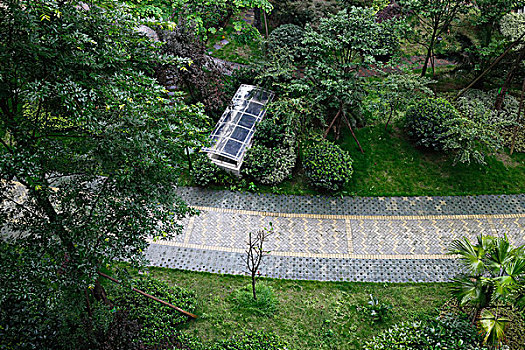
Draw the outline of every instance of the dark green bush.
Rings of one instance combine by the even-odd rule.
[[[263,145],[256,144],[248,150],[244,160],[243,166],[241,169],[241,174],[254,179],[262,184],[273,185],[280,183],[290,174],[295,165],[296,157],[295,149],[291,147],[283,148],[276,147],[274,148],[270,148]]]
[[[282,350],[286,349],[286,344],[278,338],[279,337],[271,332],[263,331],[257,331],[248,333],[242,336],[237,336],[227,340],[215,343],[213,347],[209,350]]]
[[[478,332],[468,321],[455,318],[447,318],[439,320],[405,322],[395,325],[389,329],[384,331],[365,344],[364,350],[405,350],[409,349],[428,350],[440,349],[459,350],[470,350],[479,349],[480,339]]]
[[[296,25],[292,24],[283,24],[271,32],[268,39],[268,49],[269,53],[278,54],[283,51],[292,53],[295,59],[299,59],[301,56],[299,50],[304,34],[304,29]]]
[[[255,140],[258,144],[263,145],[269,148],[280,147],[278,148],[296,147],[296,134],[294,125],[292,125],[291,121],[285,116],[280,117],[280,116],[269,115],[258,124],[255,136]]]
[[[408,134],[415,139],[416,145],[439,151],[444,149],[444,136],[448,131],[447,121],[460,117],[456,110],[447,100],[439,98],[429,98],[420,100],[408,109],[406,113],[406,123]]]
[[[321,140],[306,147],[304,151],[304,156],[303,165],[305,170],[305,174],[311,184],[318,188],[330,191],[338,191],[349,181],[353,172],[352,165],[352,160],[349,154],[338,146],[326,140]]]
[[[192,165],[192,169],[191,173],[193,181],[196,185],[204,187],[211,183],[220,183],[226,176],[225,172],[212,162],[206,154],[199,153],[194,161]]]
[[[132,291],[130,288],[123,285],[113,286],[108,289],[108,295],[118,309],[126,310],[130,318],[138,320],[141,327],[139,339],[136,340],[142,344],[154,346],[161,343],[171,342],[181,337],[180,333],[177,331],[176,326],[188,320],[186,316],[171,308],[137,293]],[[175,286],[171,286],[164,282],[153,278],[145,278],[132,281],[132,286],[189,312],[195,311],[196,302],[194,294],[179,287]]]

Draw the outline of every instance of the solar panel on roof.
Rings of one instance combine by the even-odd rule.
[[[264,90],[255,86],[247,85],[241,85],[232,99],[232,103],[228,106],[210,136],[211,146],[202,150],[208,153],[211,159],[219,165],[225,167],[238,171],[242,163],[246,151],[251,144],[257,123],[263,118],[266,112],[265,108],[266,104],[270,102],[274,96],[273,92]],[[231,165],[235,162],[236,166]]]

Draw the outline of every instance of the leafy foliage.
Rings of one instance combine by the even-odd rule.
[[[525,31],[525,13],[518,13],[512,12],[507,14],[501,19],[500,24],[501,32],[508,40],[513,41],[517,40]],[[522,47],[522,45],[519,45],[515,48],[518,49]]]
[[[140,337],[139,342],[147,345],[155,345],[168,341],[177,333],[176,326],[186,321],[188,317],[169,307],[159,303],[133,291],[128,287],[124,285],[113,285],[108,289],[108,293],[117,308],[127,311],[132,319],[138,320],[142,327],[140,333]],[[132,286],[184,310],[190,312],[195,311],[196,301],[193,293],[176,286],[171,286],[160,280],[152,278],[130,280]]]
[[[362,309],[367,316],[371,318],[375,322],[382,322],[386,320],[390,316],[392,312],[392,305],[381,301],[370,294],[370,299],[365,307]]]
[[[320,19],[329,15],[337,12],[340,8],[339,0],[335,1],[336,0],[319,1],[315,0],[277,0],[272,2],[275,8],[272,12],[271,18],[273,26],[277,27],[284,24],[294,24],[303,27],[308,23],[318,23]]]
[[[209,157],[205,154],[199,153],[196,158],[192,165],[191,175],[193,176],[193,181],[196,185],[204,187],[210,184],[223,182],[222,181],[226,175],[224,171],[211,161]]]
[[[493,134],[492,138],[510,147],[512,139],[512,131],[516,121],[519,107],[519,102],[511,95],[507,94],[503,102],[502,109],[498,111],[494,110],[494,106],[498,92],[494,90],[487,92],[479,90],[473,89],[470,90],[457,100],[456,105],[461,114],[478,123],[482,129],[481,132],[488,132]],[[522,129],[518,134],[518,141],[516,145],[516,151],[521,152],[525,152],[525,146],[522,140],[525,140],[525,130]],[[503,140],[499,141],[500,137]]]
[[[281,148],[277,147],[271,148],[261,144],[257,144],[250,148],[246,154],[241,172],[242,174],[253,178],[263,184],[273,185],[281,182],[292,173],[291,172],[295,165],[296,157],[296,151],[293,147]]]
[[[447,122],[452,119],[459,118],[459,115],[455,108],[446,100],[439,98],[426,98],[418,101],[407,110],[406,115],[406,124],[409,135],[415,139],[416,145],[421,146],[435,150],[443,150],[445,146],[444,140],[446,131],[448,131]]]
[[[464,110],[468,111],[470,115],[460,113],[447,101],[443,99],[426,99],[418,102],[407,111],[406,118],[409,135],[415,138],[416,144],[433,150],[449,152],[455,155],[454,162],[470,163],[472,161],[485,165],[485,154],[501,148],[501,141],[496,128],[500,125],[492,120],[490,114],[486,114],[484,109],[479,110],[478,105],[463,103]]]
[[[452,291],[462,305],[472,305],[479,311],[487,307],[508,304],[521,307],[525,307],[525,255],[522,247],[513,247],[509,242],[507,237],[496,237],[479,235],[475,244],[464,238],[453,242],[451,253],[459,256],[465,268],[465,273],[454,280]],[[487,310],[481,313],[480,323],[485,332],[485,341],[491,340],[493,342],[502,341],[504,333],[504,325],[509,319],[499,316],[497,308],[494,312]]]
[[[353,172],[352,165],[352,160],[349,154],[338,146],[326,140],[319,140],[309,145],[304,149],[303,158],[303,165],[305,170],[305,174],[309,181],[312,185],[321,189],[329,191],[338,191],[349,181]]]
[[[304,29],[296,25],[292,24],[283,24],[272,31],[269,36],[268,41],[268,50],[271,52],[276,53],[280,52],[280,50],[284,51],[291,52],[293,56],[296,60],[301,58],[301,54],[299,49],[303,38],[304,33]]]
[[[423,65],[421,76],[425,76],[431,56],[432,58],[436,46],[448,32],[455,23],[459,15],[468,11],[467,1],[463,0],[400,0],[399,3],[416,21],[414,25],[417,31],[414,40],[418,43],[424,46],[427,51],[424,66]]]
[[[390,73],[387,77],[376,82],[372,82],[367,86],[368,94],[365,103],[365,108],[373,114],[379,114],[379,119],[388,123],[397,119],[396,117],[406,111],[409,106],[424,98],[426,98],[432,95],[432,91],[428,86],[432,81],[429,79],[404,72],[405,73]]]
[[[478,349],[479,339],[475,329],[466,321],[460,319],[448,318],[442,319],[423,321],[405,322],[395,325],[372,339],[364,346],[364,350],[385,350],[418,349],[422,350],[443,349],[459,350]]]
[[[165,65],[157,69],[161,82],[167,85],[169,79],[169,84],[173,84],[180,89],[188,92],[193,103],[202,102],[208,115],[220,115],[227,103],[228,97],[224,90],[222,71],[207,54],[206,48],[202,41],[197,37],[193,28],[185,25],[181,25],[172,30],[167,31],[159,30],[159,39],[164,42],[161,49],[163,53],[178,57],[183,57],[187,62],[183,66]]]
[[[399,39],[396,24],[391,21],[376,22],[374,9],[351,7],[326,18],[322,19],[317,27],[307,26],[305,32],[303,41],[305,60],[304,79],[298,80],[294,87],[297,93],[308,96],[313,105],[320,107],[330,120],[336,115],[347,118],[353,123],[360,118],[361,110],[361,104],[364,94],[364,79],[357,74],[361,68],[367,67],[376,62],[375,57],[392,54],[392,48],[396,46]]]
[[[274,333],[261,330],[254,332],[249,332],[241,336],[237,336],[230,339],[218,342],[212,346],[211,350],[283,350],[287,349],[286,344]]]
[[[255,179],[263,184],[272,185],[278,184],[290,175],[296,163],[297,153],[296,127],[297,122],[293,111],[287,111],[282,109],[283,103],[278,102],[269,106],[267,116],[257,126],[256,132],[254,138],[254,146],[249,149],[246,155],[241,172],[242,174]]]
[[[143,252],[148,245],[147,238],[153,236],[173,237],[183,229],[177,222],[191,212],[177,196],[173,188],[186,162],[184,147],[199,147],[203,138],[201,126],[205,119],[201,107],[186,104],[180,93],[169,99],[153,77],[157,64],[176,64],[181,61],[158,53],[157,45],[136,31],[136,20],[117,4],[109,10],[94,5],[87,11],[76,1],[41,0],[33,2],[8,0],[0,6],[0,126],[0,179],[0,197],[10,206],[1,206],[2,222],[13,245],[26,263],[43,269],[13,271],[21,283],[14,297],[30,303],[41,297],[38,308],[17,310],[16,316],[30,328],[34,326],[33,319],[54,310],[54,298],[60,298],[60,307],[69,310],[80,309],[86,302],[81,299],[87,287],[95,285],[97,271],[117,259],[140,263]],[[39,339],[36,330],[27,332],[26,337],[38,347]],[[82,319],[72,317],[69,323],[78,328]]]

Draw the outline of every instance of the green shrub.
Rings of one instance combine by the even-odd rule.
[[[244,160],[243,166],[241,169],[241,174],[252,178],[263,184],[270,185],[274,185],[283,181],[286,177],[290,175],[295,165],[296,157],[295,149],[291,147],[285,148],[269,148],[263,145],[256,144],[248,150]]]
[[[224,171],[211,161],[207,155],[199,153],[196,158],[192,164],[192,169],[191,173],[193,181],[196,185],[204,187],[211,183],[220,183],[224,179],[226,175]]]
[[[497,90],[485,92],[480,90],[471,89],[458,99],[456,103],[458,110],[463,114],[476,120],[480,119],[484,119],[488,125],[496,129],[499,134],[502,137],[504,146],[510,147],[512,142],[513,133],[519,107],[519,103],[517,99],[511,95],[507,94],[504,99],[501,111],[495,111],[494,107],[498,92]],[[515,152],[525,152],[525,128],[519,128],[516,140]]]
[[[423,99],[417,102],[408,109],[406,113],[406,123],[408,134],[415,139],[416,145],[439,151],[444,149],[444,135],[449,129],[446,122],[459,116],[458,112],[447,100],[439,98],[429,98]]]
[[[135,292],[123,285],[112,285],[108,290],[108,295],[118,309],[127,310],[130,318],[138,320],[142,327],[138,341],[146,345],[155,345],[181,337],[180,333],[177,331],[176,326],[186,321],[188,317],[169,307],[159,303]],[[196,302],[194,294],[179,287],[175,286],[171,286],[164,282],[153,278],[132,280],[132,286],[189,312],[195,311]]]
[[[236,302],[238,308],[249,312],[255,314],[268,317],[273,317],[277,310],[277,301],[274,295],[273,289],[263,283],[256,283],[256,290],[257,300],[253,299],[252,289],[251,284],[235,291],[232,295],[232,299]]]
[[[332,191],[338,191],[349,181],[353,172],[352,165],[352,160],[349,154],[338,146],[326,140],[322,140],[306,147],[303,155],[304,157],[303,164],[306,176],[312,185],[321,189]]]
[[[268,49],[269,53],[278,54],[283,51],[288,52],[292,52],[295,59],[299,59],[301,56],[299,49],[302,40],[304,35],[304,29],[296,25],[292,24],[283,24],[271,32],[268,39]]]
[[[270,332],[260,330],[255,332],[250,332],[242,336],[236,336],[230,339],[224,341],[220,341],[214,344],[210,350],[282,350],[287,349],[286,344],[280,340],[278,336]]]
[[[480,339],[479,335],[474,327],[467,321],[455,318],[447,318],[440,320],[405,322],[395,325],[379,334],[365,344],[364,350],[404,350],[408,349],[429,350],[439,349],[460,350],[479,349]]]
[[[263,145],[269,148],[279,147],[278,148],[296,147],[296,134],[294,125],[291,125],[291,119],[284,116],[269,115],[259,123],[255,135],[255,141],[259,144]]]

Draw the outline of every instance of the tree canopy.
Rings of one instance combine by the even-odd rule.
[[[115,2],[110,10],[95,5],[86,10],[79,2],[50,0],[28,1],[6,0],[0,8],[0,186],[2,224],[5,241],[0,252],[20,270],[3,270],[0,274],[0,305],[10,312],[0,312],[5,339],[16,345],[23,328],[18,323],[22,313],[31,311],[26,306],[40,298],[45,308],[47,296],[80,290],[95,283],[97,270],[116,260],[137,261],[148,244],[147,238],[175,236],[182,229],[178,221],[191,212],[175,194],[174,185],[185,163],[185,146],[199,146],[206,119],[200,106],[187,105],[180,94],[170,98],[153,77],[155,67],[160,63],[180,63],[180,59],[159,54],[157,45],[136,31],[136,21]],[[66,303],[75,304],[75,298],[66,298]],[[33,317],[29,314],[23,317],[26,321]],[[24,339],[25,344],[35,339]]]

